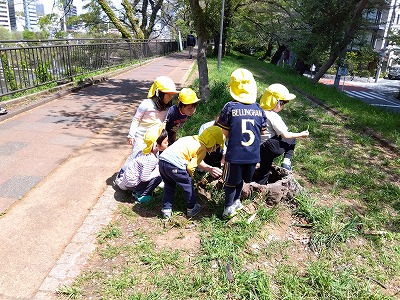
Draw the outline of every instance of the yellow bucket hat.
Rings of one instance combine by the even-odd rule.
[[[211,148],[215,145],[217,144],[222,148],[224,147],[225,137],[222,131],[222,128],[218,126],[211,126],[207,128],[199,135],[199,141],[207,148]]]
[[[196,93],[190,88],[183,88],[179,93],[178,100],[179,98],[179,101],[186,105],[188,104],[192,104],[197,102],[201,100],[199,98],[198,100]]]
[[[239,102],[246,104],[251,104],[256,102],[257,94],[257,86],[253,76],[251,72],[246,69],[240,68],[234,71],[231,75],[229,84],[231,97]]]
[[[270,110],[274,109],[277,104],[278,100],[282,100],[287,101],[292,100],[296,98],[296,95],[289,93],[289,91],[284,85],[276,83],[277,84],[273,84],[266,88],[266,89],[260,100],[260,106],[265,110]]]
[[[163,124],[159,124],[151,126],[147,131],[146,131],[144,136],[143,139],[146,146],[142,151],[145,155],[149,154],[152,151],[154,144],[157,140],[161,133],[163,128]]]
[[[156,90],[158,90],[164,93],[170,94],[174,94],[179,93],[177,92],[175,84],[172,79],[166,76],[161,76],[157,77],[152,85],[149,90],[148,95],[147,97],[150,98],[154,96],[156,92]]]

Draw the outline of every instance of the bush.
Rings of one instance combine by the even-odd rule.
[[[367,77],[367,78],[371,77],[371,74],[369,70],[360,70],[362,71],[358,71],[357,74],[359,77]]]

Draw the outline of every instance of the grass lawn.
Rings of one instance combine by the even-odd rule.
[[[131,204],[131,195],[120,192],[127,202],[121,202],[112,222],[99,233],[98,247],[83,273],[71,285],[58,289],[59,298],[82,299],[328,299],[399,299],[400,293],[400,153],[384,147],[367,133],[371,130],[388,140],[400,149],[400,119],[398,114],[375,108],[349,97],[332,87],[310,83],[307,78],[294,74],[292,70],[278,67],[243,56],[225,56],[218,71],[216,59],[208,59],[211,96],[207,103],[200,103],[197,111],[179,132],[180,136],[196,134],[201,124],[213,119],[230,98],[227,86],[231,72],[240,66],[252,71],[258,84],[259,97],[267,86],[273,83],[283,83],[298,96],[280,112],[290,130],[296,132],[309,128],[310,138],[298,140],[293,160],[294,176],[305,190],[289,202],[282,202],[274,206],[267,206],[259,194],[244,201],[245,209],[229,222],[221,219],[223,207],[223,192],[213,185],[208,188],[212,196],[211,200],[199,199],[204,208],[198,217],[188,220],[184,215],[185,208],[181,191],[176,196],[173,217],[166,222],[160,218],[162,190],[157,188],[154,201],[147,204]],[[337,118],[291,89],[297,88],[318,99],[347,118]],[[256,212],[254,221],[248,220]],[[198,82],[191,86],[196,90]]]

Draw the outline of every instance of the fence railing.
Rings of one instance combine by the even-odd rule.
[[[128,41],[121,39],[69,39],[64,40],[10,41],[0,41],[0,96],[9,95],[43,85],[55,82],[72,81],[74,77],[116,66],[122,65],[152,57],[164,55],[179,50],[178,42],[174,40],[152,40]]]

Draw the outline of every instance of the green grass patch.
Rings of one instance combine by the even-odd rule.
[[[291,90],[296,87],[317,98],[347,117],[347,121],[334,117],[296,92],[297,97],[280,113],[291,131],[300,131],[309,128],[310,138],[297,141],[293,162],[295,178],[306,188],[291,202],[272,207],[257,204],[255,211],[242,210],[235,219],[228,222],[221,219],[224,198],[222,190],[212,185],[205,187],[212,196],[204,205],[208,212],[197,220],[183,222],[185,209],[182,190],[176,191],[172,221],[164,222],[158,218],[162,191],[157,189],[154,202],[139,208],[146,212],[151,212],[151,217],[141,215],[128,203],[121,204],[114,221],[99,234],[98,256],[70,287],[63,288],[62,295],[79,299],[261,299],[319,299],[396,299],[399,293],[400,271],[400,160],[394,153],[381,147],[364,129],[368,127],[399,146],[399,116],[362,103],[331,87],[311,83],[308,78],[295,74],[292,70],[271,65],[246,56],[226,55],[219,70],[216,59],[208,59],[211,98],[199,104],[197,111],[179,131],[178,136],[197,134],[200,125],[215,118],[225,103],[231,99],[227,86],[231,72],[240,66],[252,71],[258,83],[259,96],[270,83],[284,83]],[[191,238],[200,240],[195,249],[188,247]],[[195,181],[199,182],[205,175],[195,173]],[[257,216],[252,223],[246,222],[254,212]],[[245,199],[244,204],[251,204],[255,199]],[[163,239],[173,239],[165,247]],[[198,81],[191,87],[196,89]]]

